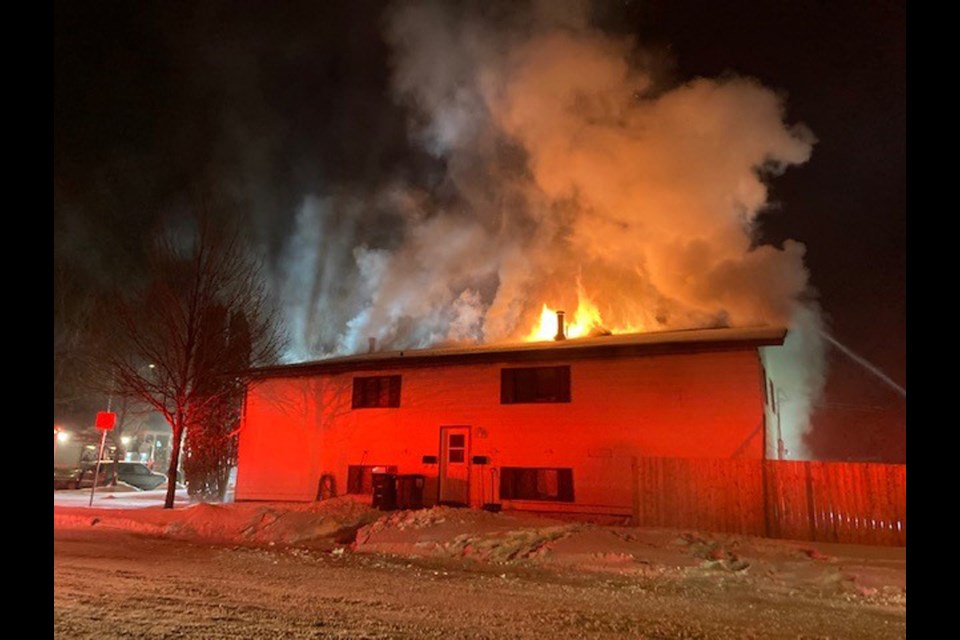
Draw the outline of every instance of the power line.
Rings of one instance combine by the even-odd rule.
[[[906,394],[905,388],[901,386],[894,381],[881,370],[861,356],[857,354],[824,331],[820,331],[821,335],[842,352],[850,358],[862,366],[881,380],[894,389],[905,398]]]

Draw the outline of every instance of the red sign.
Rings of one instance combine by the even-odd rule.
[[[110,430],[114,428],[116,421],[116,414],[113,412],[101,412],[97,412],[95,424],[96,428],[103,430]]]

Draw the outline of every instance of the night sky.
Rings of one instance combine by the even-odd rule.
[[[439,161],[409,141],[407,110],[390,95],[390,52],[383,36],[383,1],[355,0],[348,2],[54,2],[54,267],[70,274],[67,299],[106,289],[138,274],[145,233],[169,212],[185,205],[190,191],[216,185],[250,215],[252,234],[275,256],[291,230],[302,197],[328,184],[364,190],[394,179],[431,187]],[[596,2],[593,22],[610,33],[635,34],[644,48],[656,53],[662,82],[679,83],[696,76],[746,75],[786,96],[787,122],[804,122],[818,138],[810,160],[769,182],[774,206],[759,219],[762,240],[778,245],[789,237],[807,245],[806,262],[832,335],[906,386],[905,8],[902,2],[709,3],[665,0]],[[821,456],[900,460],[904,456],[905,402],[858,366],[831,350],[826,403],[811,445]]]

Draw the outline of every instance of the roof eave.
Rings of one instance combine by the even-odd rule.
[[[628,357],[753,349],[761,347],[783,345],[787,331],[784,327],[760,327],[744,329],[718,329],[613,335],[596,338],[572,339],[564,341],[475,346],[466,348],[408,350],[365,354],[300,363],[264,367],[250,370],[253,378],[290,377],[365,371],[380,371],[433,366],[456,366],[502,362],[521,363],[536,363],[612,357]]]

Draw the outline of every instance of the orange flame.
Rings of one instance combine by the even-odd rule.
[[[578,306],[573,316],[567,315],[567,321],[565,327],[565,334],[567,338],[575,338],[611,334],[635,333],[644,331],[644,327],[642,322],[635,324],[631,322],[611,328],[605,325],[598,307],[582,288],[578,287]],[[557,325],[556,310],[551,308],[544,304],[537,324],[524,339],[529,342],[554,340],[557,333]]]
[[[604,327],[602,317],[596,305],[581,291],[578,295],[578,306],[576,311],[566,324],[565,335],[569,338],[576,338],[605,333],[609,333]],[[557,325],[556,310],[550,308],[544,303],[538,325],[531,331],[525,339],[527,341],[538,341],[553,340],[557,332]]]

